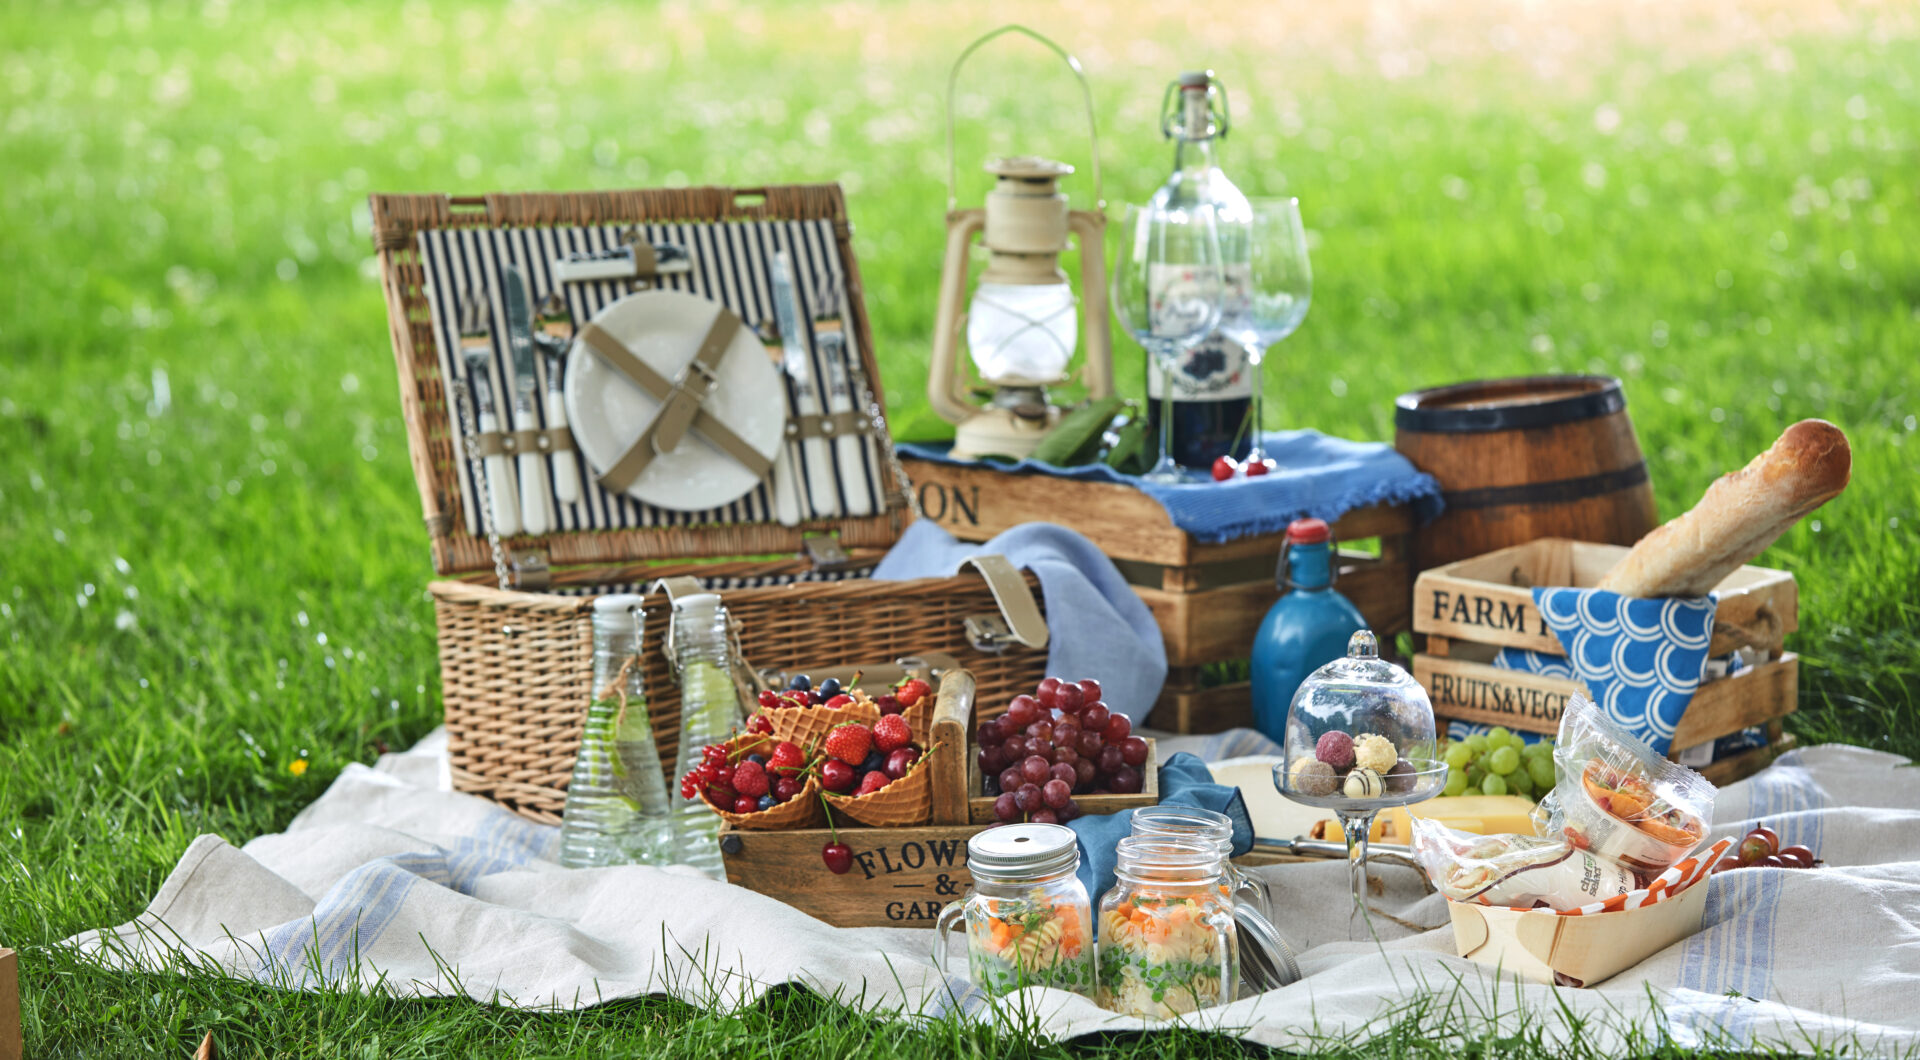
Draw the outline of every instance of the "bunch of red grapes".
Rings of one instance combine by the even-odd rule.
[[[1730,855],[1722,858],[1711,870],[1715,873],[1746,867],[1812,868],[1820,863],[1808,847],[1796,845],[1782,847],[1779,834],[1761,824],[1750,830]]]
[[[1134,794],[1144,787],[1142,769],[1149,755],[1146,740],[1131,734],[1131,721],[1101,702],[1101,687],[1092,679],[1069,682],[1047,676],[1032,695],[1017,695],[1002,716],[980,723],[977,758],[983,776],[984,794],[996,796],[995,814],[1003,822],[1065,823],[1080,815],[1074,794]]]

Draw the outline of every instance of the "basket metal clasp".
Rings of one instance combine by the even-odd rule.
[[[549,556],[546,551],[538,549],[512,550],[509,555],[508,570],[512,588],[525,591],[540,591],[551,587],[553,579]]]
[[[1018,639],[1000,614],[969,615],[963,619],[963,629],[968,642],[974,650],[987,654],[1001,655]]]

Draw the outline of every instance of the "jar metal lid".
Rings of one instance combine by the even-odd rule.
[[[1242,977],[1248,985],[1261,992],[1281,988],[1299,980],[1301,972],[1292,948],[1279,934],[1270,921],[1257,910],[1248,905],[1236,903],[1234,914],[1240,946]]]
[[[1071,829],[1058,824],[1028,823],[1005,825],[977,833],[968,840],[968,866],[970,873],[978,877],[1003,880],[1044,876],[1077,867],[1079,857],[1076,836]]]
[[[596,616],[605,616],[624,615],[634,613],[642,607],[644,598],[637,594],[618,593],[601,595],[595,598],[593,608]]]

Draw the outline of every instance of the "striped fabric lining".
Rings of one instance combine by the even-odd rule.
[[[790,585],[800,583],[833,582],[870,577],[872,567],[852,569],[771,574],[754,576],[734,576],[696,579],[706,591],[717,593],[745,589]],[[547,590],[555,595],[575,597],[597,596],[605,594],[646,594],[654,583],[645,581],[557,587]]]
[[[547,363],[538,362],[541,398],[535,402],[534,423],[513,422],[511,361],[506,341],[499,269],[504,262],[518,265],[526,276],[536,306],[554,289],[551,261],[575,253],[607,250],[619,246],[627,225],[585,227],[428,230],[418,235],[443,378],[466,382],[469,370],[459,354],[459,299],[485,291],[493,354],[488,375],[503,429],[544,429]],[[660,277],[658,286],[721,302],[751,327],[774,316],[770,282],[772,254],[785,250],[792,258],[806,346],[813,361],[813,380],[826,380],[810,317],[822,311],[810,303],[815,293],[829,286],[840,293],[839,316],[851,320],[846,280],[830,220],[642,225],[645,240],[685,247],[693,260],[691,272]],[[603,489],[576,450],[561,457],[578,461],[583,497],[574,505],[552,498],[559,533],[633,528],[769,522],[774,516],[765,483],[728,505],[699,513],[661,509]],[[849,491],[865,491],[872,512],[885,511],[884,469],[875,465],[871,446],[862,447],[862,468],[844,476],[838,466],[809,464],[800,445],[792,448],[803,479],[798,485],[805,519],[828,518],[835,514],[810,510],[808,483],[822,474],[832,480],[844,512]],[[620,281],[562,284],[562,293],[577,326],[626,294]],[[455,462],[466,527],[484,527],[470,461]],[[461,438],[460,410],[448,400],[450,436]],[[846,352],[856,363],[860,355],[849,328]],[[788,415],[797,416],[790,397]]]

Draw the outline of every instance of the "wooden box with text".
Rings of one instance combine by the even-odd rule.
[[[1414,658],[1414,676],[1429,692],[1437,716],[1544,733],[1555,733],[1568,698],[1585,689],[1577,680],[1498,668],[1491,664],[1502,648],[1518,648],[1549,655],[1565,655],[1559,640],[1544,625],[1531,597],[1534,586],[1592,586],[1629,552],[1626,548],[1550,537],[1427,570],[1414,583],[1412,620],[1414,632],[1425,635],[1425,649]],[[1778,722],[1798,705],[1798,656],[1783,649],[1786,635],[1797,630],[1797,587],[1790,573],[1746,565],[1717,585],[1718,602],[1709,654],[1716,657],[1745,647],[1759,651],[1763,662],[1700,685],[1671,742],[1676,752],[1755,726],[1767,726],[1775,743],[1752,754],[1745,764],[1757,768],[1784,746]]]
[[[1163,633],[1169,669],[1167,684],[1149,721],[1153,726],[1180,732],[1209,732],[1251,723],[1251,691],[1247,681],[1209,687],[1200,679],[1203,665],[1247,658],[1256,628],[1280,593],[1274,576],[1285,533],[1259,535],[1219,544],[1204,543],[1174,525],[1167,511],[1145,493],[1126,485],[907,458],[901,460],[922,514],[963,541],[981,542],[1024,522],[1049,521],[1084,534],[1116,564],[1151,610]],[[1376,548],[1341,547],[1337,585],[1385,641],[1409,628],[1407,602],[1411,583],[1410,542],[1414,522],[1408,507],[1380,506],[1349,512],[1330,527],[1342,547],[1377,541]]]
[[[720,843],[728,881],[777,899],[823,921],[841,927],[896,926],[930,927],[945,904],[963,897],[972,879],[967,869],[967,840],[992,820],[989,799],[983,814],[977,800],[979,780],[970,749],[976,685],[971,672],[951,669],[942,675],[931,724],[929,767],[931,771],[932,819],[926,826],[866,827],[837,816],[837,827],[775,831],[751,831],[722,827]],[[1098,814],[1157,803],[1157,787],[1137,795],[1084,795],[1075,799],[1083,814]],[[847,874],[834,876],[823,864],[822,849],[835,835],[852,849],[853,867]],[[1156,762],[1151,754],[1144,770],[1150,784],[1156,783]]]

